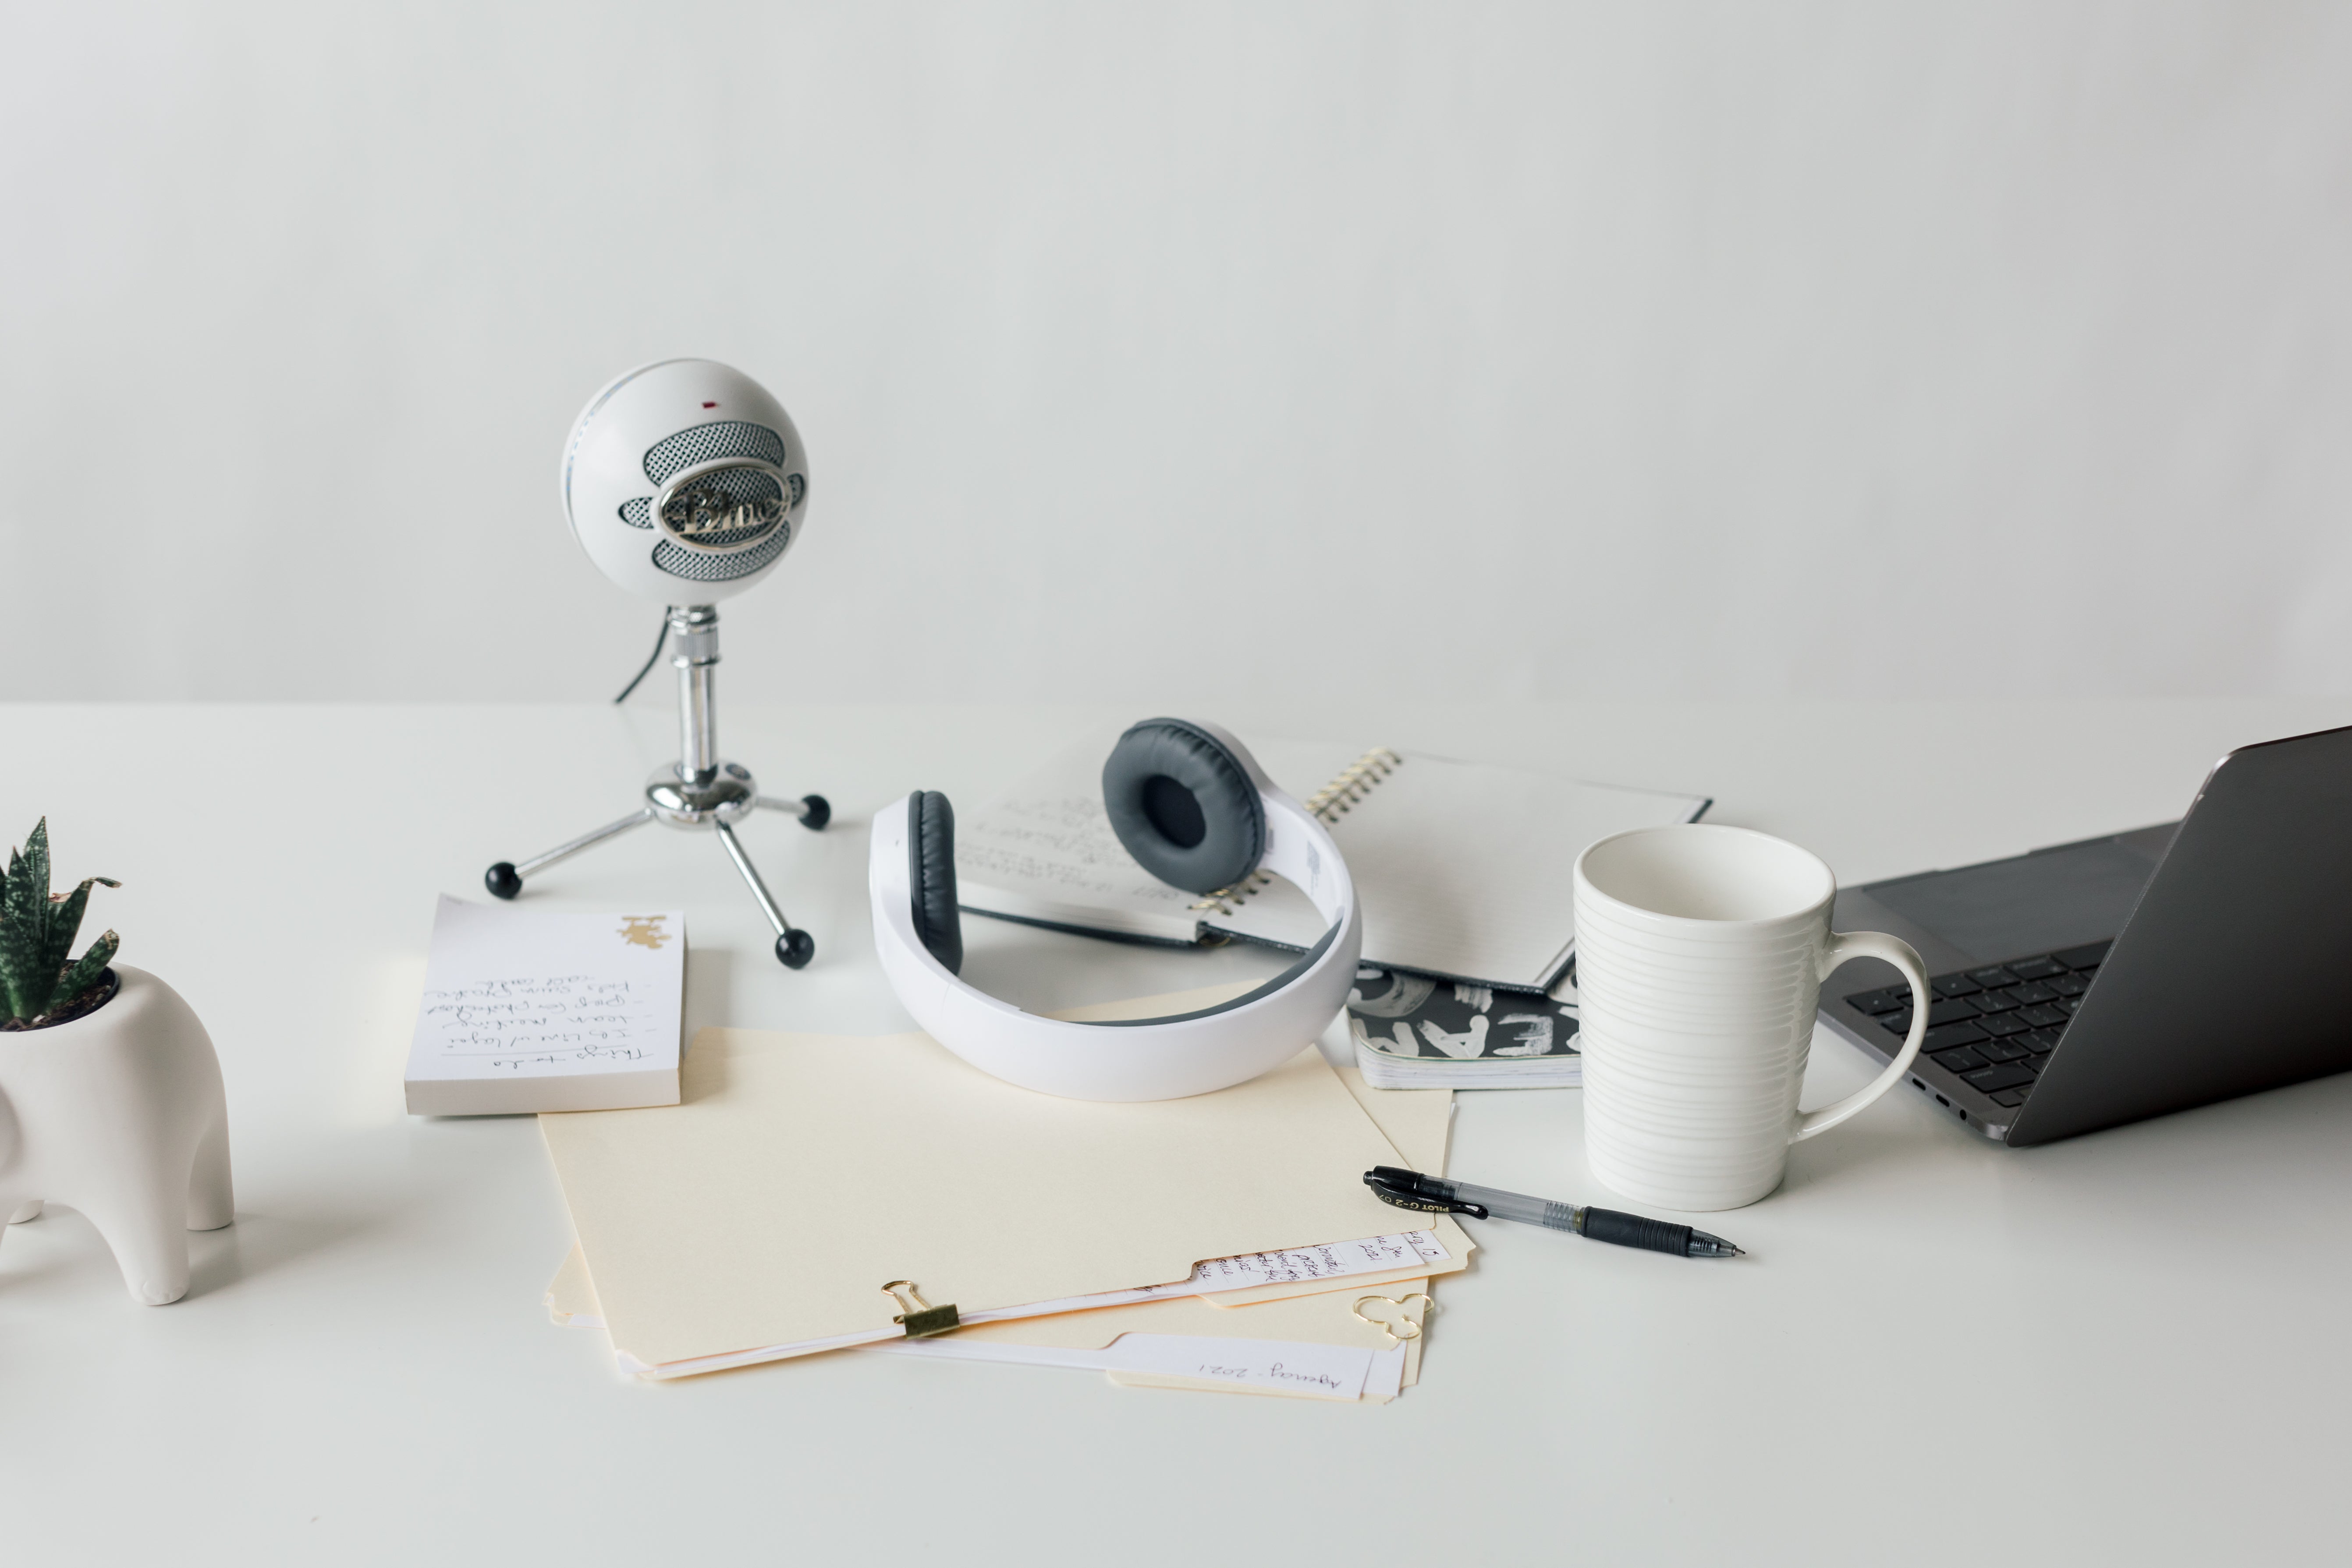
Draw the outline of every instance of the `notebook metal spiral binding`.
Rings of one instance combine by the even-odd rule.
[[[1308,811],[1327,825],[1334,825],[1380,783],[1400,767],[1404,758],[1391,749],[1376,746],[1355,760],[1304,803]],[[1236,907],[1269,886],[1273,879],[1272,874],[1260,869],[1231,887],[1214,889],[1188,907],[1190,911],[1231,915]]]

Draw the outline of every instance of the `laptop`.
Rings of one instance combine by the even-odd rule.
[[[1898,971],[1874,959],[1838,969],[1823,990],[1821,1015],[1833,1028],[1884,1062],[1898,1054],[1918,1002],[1929,1006],[1929,1028],[1908,1080],[1925,1099],[1982,1135],[2014,1147],[2040,1144],[2352,1068],[2352,727],[2239,748],[2214,767],[2182,820],[1960,868],[1933,871],[1839,890],[1833,929],[1885,931],[1909,941],[1924,959],[1935,995],[1915,1000]]]

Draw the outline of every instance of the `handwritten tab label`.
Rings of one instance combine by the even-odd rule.
[[[1304,1342],[1129,1332],[1099,1351],[941,1337],[929,1340],[887,1339],[870,1347],[882,1353],[1124,1373],[1247,1386],[1345,1402],[1361,1397],[1377,1368],[1381,1373],[1379,1394],[1392,1397],[1402,1358],[1356,1346]]]
[[[1185,1280],[1000,1309],[986,1309],[964,1312],[964,1321],[980,1322],[1118,1305],[1168,1297],[1205,1295],[1304,1280],[1344,1278],[1444,1261],[1451,1256],[1432,1231],[1415,1231],[1279,1252],[1253,1254],[1202,1262]]]

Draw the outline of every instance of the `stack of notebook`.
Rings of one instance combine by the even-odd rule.
[[[986,1077],[919,1034],[855,1039],[719,1029],[702,1031],[687,1058],[678,1105],[541,1117],[580,1242],[547,1293],[557,1321],[604,1330],[623,1372],[658,1380],[836,1350],[1099,1369],[1124,1382],[1351,1400],[1386,1400],[1414,1380],[1429,1281],[1465,1266],[1472,1245],[1451,1218],[1403,1214],[1371,1198],[1360,1176],[1375,1163],[1443,1168],[1451,1094],[1371,1095],[1308,1046],[1282,1069],[1222,1092],[1160,1103],[1100,1104],[1041,1096]],[[1244,987],[1233,985],[1064,1016],[1135,1016],[1213,1005]]]

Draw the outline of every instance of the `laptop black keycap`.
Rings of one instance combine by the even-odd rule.
[[[1964,1080],[1981,1091],[1989,1094],[1998,1090],[2030,1086],[2035,1079],[2032,1070],[2020,1064],[2001,1064],[1989,1067],[1961,1075]]]
[[[2112,944],[2102,942],[1930,979],[1934,996],[1921,1053],[2008,1109],[2021,1105]],[[1913,1015],[1913,997],[1907,984],[1849,995],[1846,1001],[1897,1037],[1907,1036]]]
[[[2048,955],[2051,959],[2071,970],[2080,972],[2095,970],[2103,961],[2112,943],[2112,940],[2057,952]]]

